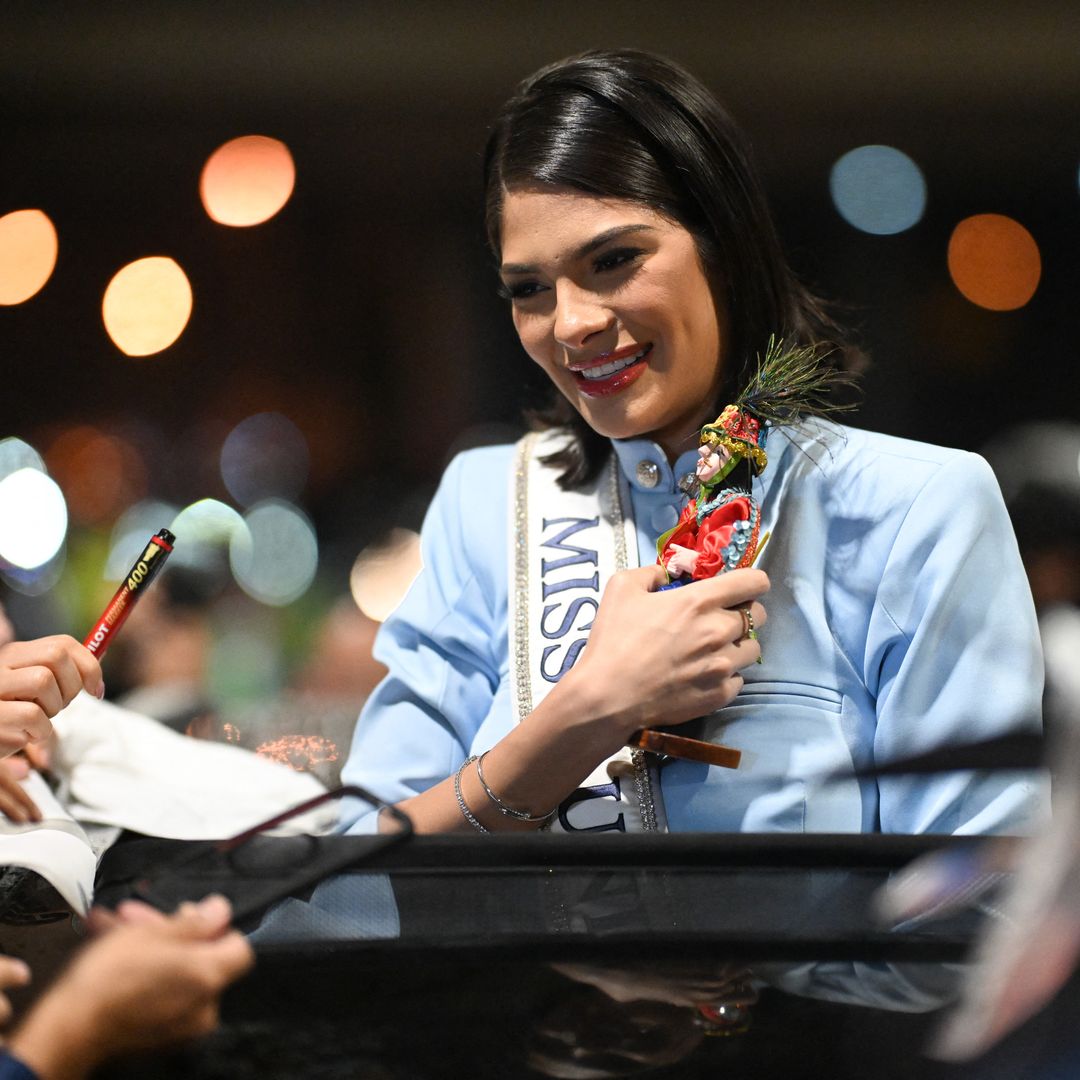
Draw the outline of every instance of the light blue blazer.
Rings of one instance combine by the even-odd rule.
[[[744,751],[738,771],[671,760],[661,767],[662,798],[672,831],[971,833],[1022,830],[1045,805],[1045,784],[1037,774],[951,775],[826,783],[822,775],[840,767],[893,759],[947,743],[1040,727],[1042,663],[1033,605],[1002,498],[989,467],[976,455],[815,421],[798,431],[774,431],[768,444],[769,466],[753,485],[759,504],[775,511],[778,522],[759,564],[771,577],[767,624],[760,633],[765,663],[744,672],[747,684],[733,704],[705,722],[708,737]],[[360,716],[342,781],[357,783],[396,803],[452,775],[465,757],[495,744],[513,725],[509,682],[507,537],[512,446],[497,446],[463,453],[448,467],[422,530],[423,573],[377,636],[376,655],[390,670]],[[696,450],[688,449],[672,470],[660,448],[645,439],[612,443],[630,487],[641,563],[655,560],[655,537],[673,524],[684,501],[676,480],[695,466]],[[342,828],[364,832],[372,822],[345,818]]]

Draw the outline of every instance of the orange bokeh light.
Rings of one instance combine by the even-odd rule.
[[[13,211],[0,217],[0,305],[12,305],[21,303],[35,295],[45,285],[52,273],[57,259],[58,241],[54,225],[43,211],[35,209]]]
[[[44,456],[50,473],[64,492],[72,520],[85,524],[97,524],[114,520],[118,514],[145,495],[147,483],[146,465],[136,448],[124,438],[106,433],[85,424],[64,430],[53,441]]]
[[[128,264],[116,273],[105,291],[102,308],[103,321],[110,337],[123,352],[132,356],[147,356],[161,351],[174,343],[183,331],[191,314],[193,301],[191,286],[185,273],[173,259],[161,255],[140,259]]]
[[[207,160],[200,179],[200,195],[207,214],[217,223],[235,227],[247,227],[263,223],[279,212],[291,196],[295,181],[295,166],[288,148],[279,140],[264,136],[252,135],[233,139],[219,147]]]
[[[982,307],[997,311],[1015,310],[1025,305],[1034,294],[1041,276],[1041,259],[1038,245],[1028,230],[1015,220],[1004,215],[987,213],[966,218],[957,225],[948,244],[948,268],[956,287],[970,301]]]

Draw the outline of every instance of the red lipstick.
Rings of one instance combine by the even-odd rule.
[[[636,380],[645,370],[652,345],[643,345],[633,344],[574,365],[570,368],[579,391],[587,396],[596,397],[611,395],[624,389]],[[587,377],[585,373],[605,366],[639,356],[640,358],[609,374],[598,377]]]

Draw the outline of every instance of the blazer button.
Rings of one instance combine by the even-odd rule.
[[[658,484],[660,475],[659,466],[653,461],[647,459],[639,462],[636,468],[636,479],[641,486],[647,489],[652,489]]]

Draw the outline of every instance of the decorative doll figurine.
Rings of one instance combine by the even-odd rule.
[[[715,422],[702,428],[698,463],[694,472],[698,482],[698,494],[685,507],[676,526],[660,537],[657,543],[659,560],[665,567],[673,585],[710,577],[724,571],[750,565],[757,551],[760,529],[760,510],[750,491],[750,478],[761,473],[767,462],[764,446],[767,430],[758,420],[735,405],[728,405]],[[747,470],[738,468],[745,462]]]
[[[851,407],[824,400],[829,388],[849,379],[823,365],[816,348],[796,346],[785,350],[783,342],[771,337],[750,385],[714,421],[701,429],[696,493],[684,509],[677,524],[657,540],[658,560],[668,573],[671,588],[753,564],[762,542],[760,535],[761,510],[751,494],[753,477],[761,475],[767,464],[765,445],[769,430],[776,425],[796,423],[811,404],[817,413],[825,415]]]

